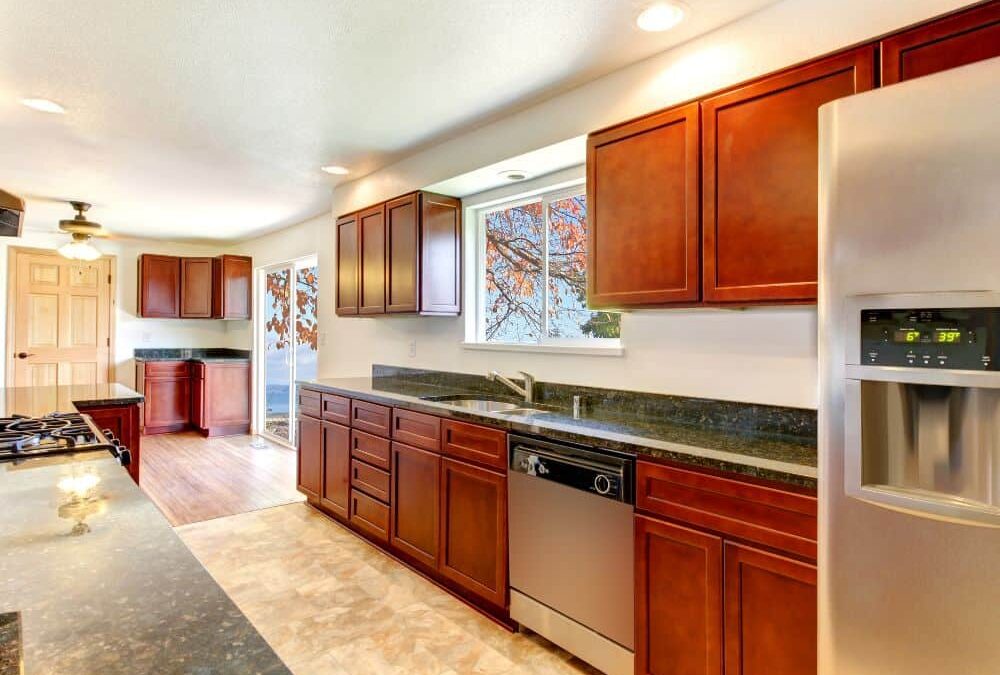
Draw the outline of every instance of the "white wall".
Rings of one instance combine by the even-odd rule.
[[[95,245],[106,254],[116,256],[115,336],[114,355],[116,381],[129,385],[134,383],[133,350],[137,348],[170,347],[221,347],[236,346],[249,349],[250,344],[240,340],[250,322],[244,321],[141,319],[136,316],[137,292],[137,258],[140,253],[158,253],[174,255],[216,255],[222,252],[219,246],[209,247],[179,244],[150,240],[99,240]],[[27,230],[20,239],[0,239],[0,308],[6,317],[8,270],[8,251],[11,246],[51,249],[57,248],[68,241],[67,235],[43,233]],[[8,360],[4,359],[0,369],[0,381],[5,381]],[[6,345],[5,320],[0,335]],[[236,329],[235,339],[229,334],[232,329]]]
[[[463,318],[339,318],[334,315],[333,224],[320,222],[317,246],[322,256],[320,322],[325,343],[320,347],[321,376],[364,375],[374,362],[474,372],[528,370],[549,381],[805,407],[817,405],[816,317],[814,308],[731,310],[667,310],[634,312],[625,316],[621,332],[627,353],[622,358],[485,352],[463,349]],[[334,216],[544,146],[701,95],[870,38],[969,3],[958,0],[907,0],[903,2],[870,2],[866,0],[787,0],[683,45],[426,150],[372,174],[335,189],[333,211]],[[270,236],[271,241],[308,236],[317,226],[313,223]],[[416,342],[416,357],[409,357],[409,343]]]

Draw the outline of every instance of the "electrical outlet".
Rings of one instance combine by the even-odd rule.
[[[318,335],[318,346],[326,346],[327,340],[327,332],[320,331]]]
[[[416,341],[411,341],[409,344],[409,357],[413,358],[416,357],[416,349],[417,351]]]

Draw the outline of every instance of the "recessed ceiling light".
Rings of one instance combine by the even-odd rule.
[[[527,173],[523,171],[514,169],[506,170],[498,172],[498,176],[502,177],[510,181],[519,181],[527,179]]]
[[[25,99],[21,99],[20,103],[34,110],[47,113],[58,114],[65,114],[66,111],[64,107],[58,103],[47,99],[37,98],[29,98]]]
[[[636,20],[637,26],[641,29],[648,32],[660,32],[668,30],[682,21],[685,15],[685,10],[681,5],[673,2],[659,2],[652,5],[640,13]]]
[[[321,167],[321,170],[327,173],[334,175],[345,175],[349,174],[349,170],[342,166],[334,165],[330,165]]]

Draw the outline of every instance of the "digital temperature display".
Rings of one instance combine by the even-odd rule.
[[[934,334],[933,342],[939,344],[951,344],[963,342],[963,331],[961,330],[937,329]]]
[[[958,344],[964,342],[965,332],[960,329],[939,329],[934,330],[933,332],[914,329],[898,329],[893,332],[893,342],[903,344],[933,343],[936,344]]]
[[[919,330],[895,330],[893,337],[893,341],[896,343],[920,343],[923,333]]]

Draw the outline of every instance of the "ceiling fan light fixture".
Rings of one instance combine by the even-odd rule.
[[[71,260],[92,261],[99,259],[102,255],[100,251],[90,243],[90,235],[79,233],[74,233],[72,241],[64,245],[58,249],[58,253],[62,256]]]
[[[98,234],[102,231],[100,224],[87,220],[84,214],[91,206],[87,202],[73,201],[69,203],[78,212],[74,218],[61,220],[59,224],[60,229],[70,234],[73,240],[58,249],[59,254],[71,260],[92,261],[101,257],[102,253],[90,243],[93,235]]]

